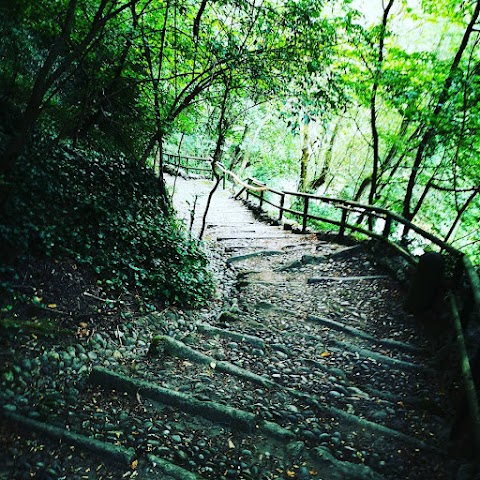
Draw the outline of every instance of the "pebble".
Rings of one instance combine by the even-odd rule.
[[[307,467],[303,466],[301,466],[297,473],[297,474],[296,478],[299,480],[310,480],[311,478],[310,472],[309,471]]]
[[[289,412],[296,413],[300,412],[299,411],[298,407],[297,407],[294,405],[287,405],[286,408]]]
[[[160,456],[165,456],[165,457],[169,455],[171,451],[170,448],[163,446],[160,447],[156,449],[156,453]]]
[[[343,397],[344,395],[344,394],[339,392],[335,390],[331,390],[329,393],[332,397],[337,398]]]
[[[185,451],[181,450],[179,450],[178,449],[177,454],[180,459],[185,461],[188,460],[189,456],[188,455]]]
[[[48,354],[48,358],[51,360],[58,361],[60,360],[60,355],[56,352],[54,351],[50,351]]]
[[[96,352],[92,351],[91,351],[89,352],[88,353],[88,358],[93,361],[97,360],[98,358],[98,356]]]
[[[375,411],[370,414],[370,418],[375,421],[379,421],[384,420],[388,417],[388,413],[385,411]]]
[[[24,358],[22,361],[22,367],[28,372],[32,370],[32,363],[28,358]]]
[[[123,357],[122,353],[118,350],[114,350],[112,354],[112,356],[115,360],[119,360],[123,358]]]
[[[303,437],[308,440],[314,441],[318,438],[317,437],[313,431],[308,430],[304,430],[302,433]]]
[[[94,336],[94,342],[101,346],[102,348],[106,348],[107,344],[106,340],[103,337],[100,333],[96,333]]]
[[[252,350],[252,354],[256,356],[263,357],[265,356],[265,354],[264,350],[256,348]]]

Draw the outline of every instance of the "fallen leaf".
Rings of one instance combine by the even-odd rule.
[[[131,465],[132,470],[135,470],[137,468],[138,464],[138,460],[134,460],[131,464],[130,467]]]
[[[214,361],[210,362],[210,367],[213,369],[217,368],[216,367],[216,362],[212,362]]]
[[[331,354],[329,352],[325,351],[321,353],[320,356],[323,357],[329,357]]]
[[[295,476],[295,472],[291,470],[287,470],[286,475],[287,473],[287,477],[292,478],[296,477]]]
[[[57,304],[53,303],[47,305],[49,309],[50,308],[57,308]]]
[[[235,447],[235,446],[232,440],[230,438],[228,441],[228,446],[230,449],[234,449]]]

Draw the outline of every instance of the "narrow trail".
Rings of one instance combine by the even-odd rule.
[[[450,416],[445,375],[435,364],[435,346],[413,318],[403,310],[403,293],[395,280],[389,277],[360,245],[351,247],[319,241],[314,235],[291,234],[280,227],[259,222],[240,202],[232,200],[228,192],[220,191],[214,198],[208,215],[205,241],[222,254],[226,264],[235,278],[235,290],[228,296],[234,312],[221,314],[212,325],[216,330],[201,331],[196,345],[208,345],[207,351],[271,382],[263,392],[254,385],[237,387],[243,393],[228,400],[268,421],[274,421],[293,434],[292,440],[299,449],[300,458],[290,457],[291,464],[310,463],[311,478],[449,478],[451,474],[447,453]],[[204,206],[209,182],[204,180],[188,181],[181,179],[176,207],[185,214],[189,195],[198,195],[197,205]],[[297,471],[287,469],[285,478],[303,478]],[[239,335],[246,335],[241,342],[231,340]],[[193,230],[198,232],[200,223],[197,218]],[[218,395],[218,400],[226,400],[225,396]],[[332,471],[324,471],[326,463]]]
[[[436,361],[436,346],[403,307],[403,293],[398,283],[386,274],[362,245],[348,246],[318,240],[316,236],[295,234],[257,220],[245,206],[220,189],[215,195],[207,219],[205,242],[220,283],[218,297],[209,308],[190,312],[174,309],[156,312],[102,331],[100,327],[92,334],[72,344],[43,350],[28,349],[10,365],[13,378],[2,382],[3,419],[8,428],[17,425],[17,439],[26,431],[36,432],[36,443],[9,445],[8,452],[15,451],[16,464],[6,462],[4,478],[32,478],[31,471],[42,473],[35,478],[100,478],[129,478],[173,480],[288,480],[359,480],[450,479],[458,467],[448,443],[452,411],[448,400],[449,380]],[[193,203],[197,199],[192,232],[198,232],[211,181],[177,179],[174,206],[189,225]],[[42,455],[38,439],[49,439],[50,459]],[[28,460],[34,466],[22,470],[20,462]]]

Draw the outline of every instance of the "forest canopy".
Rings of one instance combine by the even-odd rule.
[[[248,173],[275,186],[353,199],[391,209],[476,257],[479,251],[478,227],[480,182],[479,81],[480,1],[387,0],[364,1],[288,0],[55,0],[9,0],[1,3],[0,86],[0,233],[4,263],[23,255],[69,255],[95,267],[100,280],[115,288],[129,288],[135,283],[143,294],[178,301],[177,288],[186,289],[188,302],[203,302],[213,290],[198,243],[174,219],[160,168],[165,150],[214,157],[242,175]],[[150,239],[144,253],[129,247],[144,238]],[[172,272],[180,272],[178,285],[171,285]]]

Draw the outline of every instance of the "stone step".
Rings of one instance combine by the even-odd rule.
[[[422,350],[416,346],[395,340],[383,338],[378,338],[357,328],[349,326],[344,323],[312,315],[307,315],[306,319],[310,321],[332,329],[338,331],[344,332],[355,337],[361,338],[377,344],[393,348],[404,352],[417,354],[421,352]]]
[[[314,284],[326,282],[330,281],[345,282],[349,282],[366,281],[382,279],[388,279],[391,277],[384,275],[367,275],[363,276],[347,276],[343,277],[339,276],[332,276],[312,277],[307,279],[307,284]]]
[[[58,441],[63,441],[70,445],[89,450],[97,454],[102,457],[106,457],[112,461],[122,463],[127,467],[132,463],[136,456],[134,448],[127,448],[92,438],[57,425],[32,419],[16,413],[4,411],[0,413],[7,420],[17,424],[26,431],[33,431],[44,435]]]
[[[281,250],[259,250],[259,251],[247,253],[242,255],[234,256],[231,257],[226,260],[227,265],[245,260],[256,257],[268,256],[279,255],[283,255],[285,252]]]
[[[290,235],[279,232],[280,233],[271,232],[273,233],[254,233],[246,232],[248,233],[237,232],[239,233],[226,234],[217,236],[217,241],[222,242],[220,241],[235,240],[252,239],[256,240],[267,239],[288,239]]]

